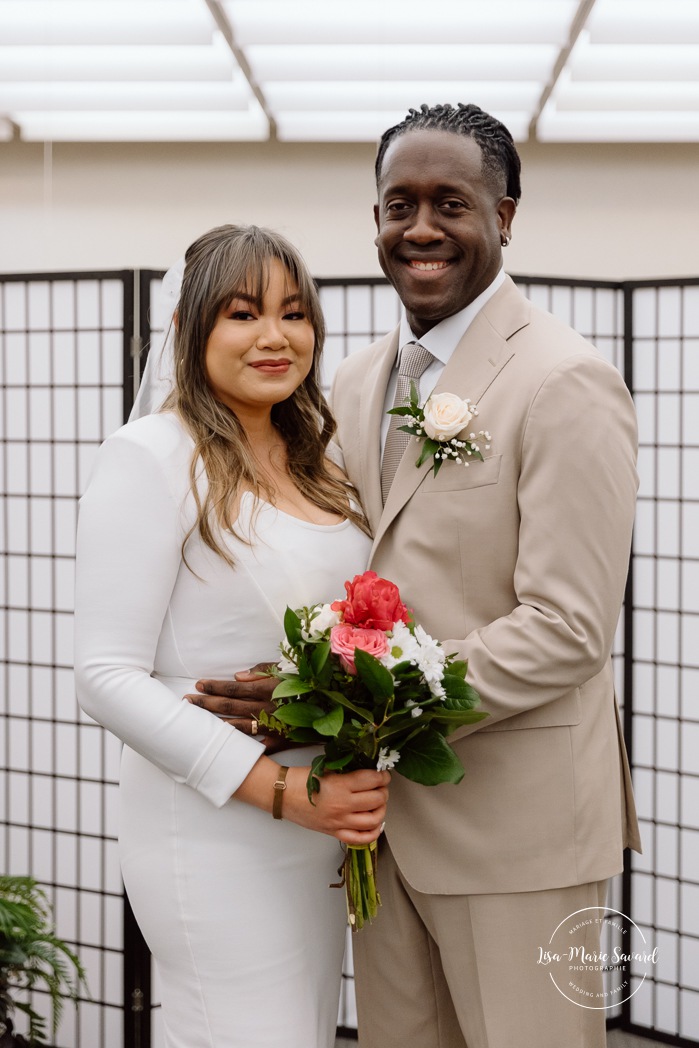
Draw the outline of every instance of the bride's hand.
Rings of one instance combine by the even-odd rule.
[[[313,794],[313,805],[309,801],[305,784],[309,768],[291,767],[288,772],[282,810],[283,818],[293,821],[306,828],[331,835],[348,844],[366,844],[377,839],[383,828],[386,816],[390,774],[369,769],[340,774],[326,773],[320,777],[320,791]]]

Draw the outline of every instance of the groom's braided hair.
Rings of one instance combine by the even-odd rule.
[[[409,132],[425,130],[445,131],[473,138],[481,150],[484,173],[491,175],[499,186],[503,179],[507,195],[518,203],[521,196],[521,162],[511,134],[504,124],[475,105],[459,103],[456,107],[446,104],[429,107],[423,103],[419,110],[410,109],[405,119],[385,132],[380,140],[375,166],[376,181],[379,185],[383,160],[388,147],[395,138]]]

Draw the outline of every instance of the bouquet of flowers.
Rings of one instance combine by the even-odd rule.
[[[390,769],[420,784],[458,783],[465,773],[462,764],[444,737],[460,726],[479,721],[488,715],[475,709],[480,697],[465,680],[467,664],[450,655],[419,625],[414,624],[395,584],[368,571],[345,583],[346,599],[296,610],[287,608],[284,620],[286,639],[281,646],[282,658],[274,674],[281,679],[273,694],[274,714],[262,714],[259,720],[293,742],[323,745],[325,751],[314,759],[307,783],[309,801],[321,787],[320,776],[326,771],[342,772],[365,768]],[[369,845],[347,846],[342,882],[346,888],[349,922],[355,931],[375,916],[380,902],[376,889],[376,841]]]

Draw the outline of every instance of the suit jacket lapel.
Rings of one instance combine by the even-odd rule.
[[[530,305],[508,277],[503,285],[476,316],[456,348],[444,370],[434,392],[452,392],[464,399],[468,398],[476,405],[514,353],[507,340],[518,330],[529,322]],[[419,469],[414,465],[419,454],[419,444],[412,439],[400,462],[377,528],[372,520],[375,549],[386,530],[432,469],[432,461],[428,460]],[[487,419],[479,420],[483,428],[488,429]]]
[[[381,426],[383,418],[386,389],[398,350],[398,328],[378,343],[362,386],[359,410],[359,434],[361,493],[365,512],[373,532],[377,530],[383,509],[383,502],[381,490]]]

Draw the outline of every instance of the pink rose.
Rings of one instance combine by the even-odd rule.
[[[331,651],[339,656],[342,664],[350,674],[355,675],[354,653],[356,649],[360,649],[377,658],[384,656],[390,651],[390,645],[388,639],[383,631],[376,629],[356,628],[348,624],[342,624],[332,628],[330,635]]]
[[[340,613],[344,622],[368,629],[388,631],[395,623],[400,621],[406,623],[410,621],[408,609],[401,600],[399,590],[395,584],[385,579],[379,578],[375,571],[367,571],[345,583],[347,600],[335,601],[331,606],[333,610]]]

